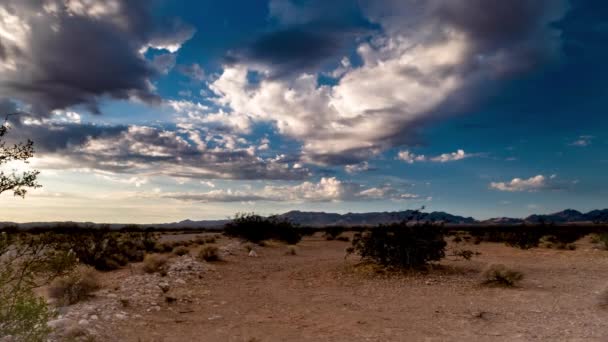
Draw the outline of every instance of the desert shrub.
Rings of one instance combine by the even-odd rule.
[[[297,247],[292,245],[289,245],[288,247],[287,245],[287,249],[285,253],[287,255],[297,255]]]
[[[216,239],[217,240],[215,236],[210,236],[205,238],[205,243],[209,243],[211,244],[216,243]]]
[[[130,262],[139,262],[143,260],[146,251],[153,251],[157,245],[154,235],[148,232],[134,232],[122,233],[110,230],[109,227],[93,228],[85,228],[65,226],[66,225],[56,227],[55,235],[57,239],[61,241],[64,250],[69,250],[73,251],[81,263],[92,266],[99,270],[112,270],[125,265]]]
[[[219,260],[219,250],[216,246],[208,245],[209,246],[204,246],[200,251],[198,255],[199,259],[201,259],[208,262],[217,261]]]
[[[404,268],[417,268],[425,265],[429,262],[439,260],[445,256],[445,248],[446,244],[442,227],[427,223],[419,225],[408,225],[406,222],[388,225],[382,225],[371,229],[365,233],[357,236],[352,240],[352,248],[346,252],[356,253],[360,255],[362,259],[366,259],[385,266]]]
[[[339,226],[333,226],[325,228],[325,233],[324,235],[326,240],[331,241],[336,239],[344,230],[344,228]]]
[[[42,342],[47,340],[47,336],[51,333],[52,329],[47,326],[47,322],[54,318],[55,314],[49,309],[44,298],[35,295],[31,292],[27,293],[21,291],[10,299],[13,303],[10,312],[10,316],[6,316],[6,311],[8,302],[0,303],[0,337],[5,336],[13,336],[7,341],[23,341]]]
[[[172,251],[172,253],[178,256],[182,256],[187,254],[189,253],[189,249],[185,246],[177,246],[179,247],[175,247]]]
[[[297,229],[293,224],[286,220],[281,219],[277,216],[265,217],[253,214],[237,214],[233,220],[225,225],[224,232],[227,236],[237,237],[251,242],[258,243],[264,240],[275,239],[291,244],[295,244],[300,241],[301,237]]]
[[[495,264],[489,266],[482,274],[482,283],[486,285],[495,285],[499,286],[512,287],[516,285],[519,281],[523,279],[523,273],[508,268],[504,265],[500,264]]]
[[[73,253],[60,250],[58,243],[51,234],[42,234],[34,235],[30,234],[1,232],[0,237],[0,336],[12,336],[14,341],[46,341],[46,337],[50,331],[45,323],[55,315],[47,306],[46,301],[35,294],[34,289],[47,284],[55,278],[65,274],[73,268],[77,261]]]
[[[337,241],[348,242],[350,241],[349,237],[342,235],[339,236],[335,238]]]
[[[168,253],[172,251],[173,249],[173,248],[172,244],[168,243],[159,243],[157,242],[154,247],[153,250],[154,252],[161,253]]]
[[[575,250],[577,246],[573,243],[569,243],[561,241],[555,236],[553,235],[546,235],[546,236],[541,237],[539,245],[540,247],[552,249],[553,248],[563,250]]]
[[[479,254],[481,253],[466,249],[455,249],[452,254],[454,256],[459,257],[463,259],[468,261],[472,259],[474,257],[472,256],[481,255]]]
[[[255,246],[253,243],[245,243],[243,246],[243,247],[247,252],[251,252],[249,251],[254,250]]]
[[[608,232],[602,232],[597,234],[597,238],[599,243],[604,249],[608,249]]]
[[[160,255],[156,254],[152,254],[150,255],[146,255],[143,262],[143,270],[147,273],[153,273],[162,271],[165,267],[167,263],[167,257]]]
[[[48,289],[49,296],[57,300],[58,304],[63,305],[71,305],[86,299],[93,292],[97,290],[101,287],[96,271],[92,268],[88,267],[79,267],[77,270],[63,277],[55,279],[50,285]]]

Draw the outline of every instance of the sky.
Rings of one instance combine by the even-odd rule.
[[[152,223],[227,218],[240,211],[269,215],[294,210],[337,212],[391,211],[422,208],[483,219],[502,216],[521,217],[571,208],[583,211],[608,207],[608,114],[608,4],[601,0],[349,0],[246,0],[240,1],[182,0],[0,0],[0,115],[9,115],[6,144],[32,139],[37,153],[27,164],[10,162],[0,166],[4,173],[38,169],[41,187],[20,198],[7,191],[0,195],[0,221],[88,221],[114,223]]]

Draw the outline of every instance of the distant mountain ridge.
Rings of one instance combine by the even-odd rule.
[[[419,213],[413,210],[389,212],[348,213],[344,214],[317,212],[306,212],[294,210],[278,216],[301,226],[311,226],[315,227],[322,226],[334,226],[338,225],[351,226],[371,226],[381,224],[387,224],[416,219],[420,221],[427,221],[440,222],[454,224],[473,224],[477,222],[474,218],[458,216],[443,212]]]
[[[419,213],[413,210],[386,212],[349,213],[344,214],[293,210],[277,216],[302,226],[309,226],[316,227],[341,225],[346,226],[372,226],[380,224],[387,224],[409,220],[415,217],[420,221],[430,221],[456,225],[464,224],[513,225],[527,223],[532,224],[549,223],[562,224],[608,222],[608,209],[594,210],[584,213],[571,209],[567,209],[556,213],[542,215],[536,214],[523,218],[516,218],[502,217],[479,221],[471,217],[458,216],[443,212],[425,212]],[[170,229],[194,229],[198,228],[215,229],[221,229],[230,219],[222,220],[185,220],[177,222],[160,224],[145,224],[137,225],[143,228],[152,227]],[[61,224],[76,224],[80,226],[91,226],[98,227],[103,225],[89,222],[33,222],[17,224],[13,222],[0,222],[0,228],[13,225],[26,229],[37,227],[45,227]],[[109,224],[110,229],[119,229],[132,224]]]

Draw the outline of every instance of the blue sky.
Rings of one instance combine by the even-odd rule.
[[[297,0],[235,1],[150,1],[46,0],[38,2],[8,1],[0,5],[0,111],[21,113],[11,119],[9,142],[32,138],[38,153],[30,164],[4,164],[3,171],[39,168],[42,188],[31,191],[24,200],[3,192],[0,202],[6,209],[2,221],[74,220],[83,221],[155,223],[191,219],[218,219],[244,211],[272,214],[294,209],[349,212],[401,210],[421,207],[479,218],[528,215],[572,208],[584,211],[606,207],[608,163],[608,115],[608,66],[608,6],[602,1],[519,0],[343,1]]]

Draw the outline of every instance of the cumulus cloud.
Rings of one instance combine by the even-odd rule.
[[[240,190],[222,189],[193,193],[174,193],[162,195],[165,197],[187,201],[218,202],[275,201],[303,202],[301,201],[314,202],[345,201],[373,200],[390,199],[396,200],[417,198],[417,195],[401,192],[387,185],[379,187],[366,187],[360,184],[342,181],[334,177],[325,177],[316,182],[309,181],[294,185],[269,185],[257,190]]]
[[[427,157],[424,155],[418,155],[409,151],[409,150],[400,151],[397,156],[397,159],[412,164],[415,162],[425,162],[427,161],[444,163],[447,162],[460,160],[472,157],[478,154],[474,154],[466,153],[463,149],[459,149],[455,152],[450,153],[446,153],[433,157]]]
[[[556,178],[554,174],[550,177],[546,177],[543,175],[538,175],[527,179],[515,178],[508,182],[494,182],[490,183],[490,188],[495,190],[513,192],[520,192],[527,191],[531,192],[549,188],[551,187],[549,181]]]
[[[177,21],[170,21],[161,25],[152,18],[148,1],[53,0],[27,1],[7,0],[0,4],[0,91],[2,96],[18,100],[33,107],[31,112],[46,116],[53,110],[80,104],[88,106],[94,112],[98,112],[97,100],[103,96],[121,99],[135,98],[148,102],[159,101],[149,81],[160,72],[166,72],[172,63],[172,55],[165,55],[150,61],[143,56],[148,48],[165,49],[173,53],[195,33],[193,28]]]
[[[364,1],[362,15],[382,28],[381,32],[374,31],[358,45],[357,52],[360,62],[353,66],[349,59],[338,58],[331,42],[325,40],[332,35],[331,29],[317,40],[301,30],[293,32],[298,39],[291,40],[284,29],[269,33],[262,41],[253,44],[253,58],[237,58],[226,66],[218,79],[209,85],[217,97],[216,101],[232,115],[274,123],[280,133],[302,142],[304,157],[308,161],[326,164],[354,164],[389,148],[417,141],[416,131],[419,125],[451,112],[472,95],[480,84],[524,71],[548,60],[559,52],[559,34],[549,24],[563,15],[566,8],[561,1],[518,0],[510,2],[495,0],[488,2],[457,0],[453,1]],[[331,55],[349,67],[342,72],[335,85],[318,84],[315,67],[301,64],[313,60],[323,60]],[[285,4],[271,3],[273,13],[278,13],[282,21],[295,25],[301,20],[312,23],[317,19],[300,19],[293,13],[306,13],[302,18],[317,18],[318,13],[289,1]],[[297,47],[276,51],[274,40]],[[318,59],[308,55],[310,50],[321,51]],[[303,62],[291,54],[294,50],[306,58]],[[459,158],[458,153],[439,160]],[[253,72],[258,76],[252,81],[250,76]],[[276,73],[290,75],[276,78]]]
[[[370,170],[370,166],[368,162],[364,160],[364,162],[356,164],[346,165],[344,168],[347,173],[357,173],[366,171]]]
[[[10,123],[15,128],[7,138],[7,144],[22,140],[27,137],[35,137],[38,164],[32,166],[47,170],[60,169],[73,169],[90,170],[143,177],[162,176],[185,179],[195,178],[206,179],[247,179],[292,180],[303,179],[310,176],[310,170],[301,166],[296,166],[299,158],[283,154],[263,157],[256,155],[256,145],[244,138],[228,133],[218,134],[214,131],[185,127],[174,129],[134,125],[124,126],[83,124],[50,118],[42,120],[20,117]],[[66,114],[62,112],[57,115],[61,118]]]

